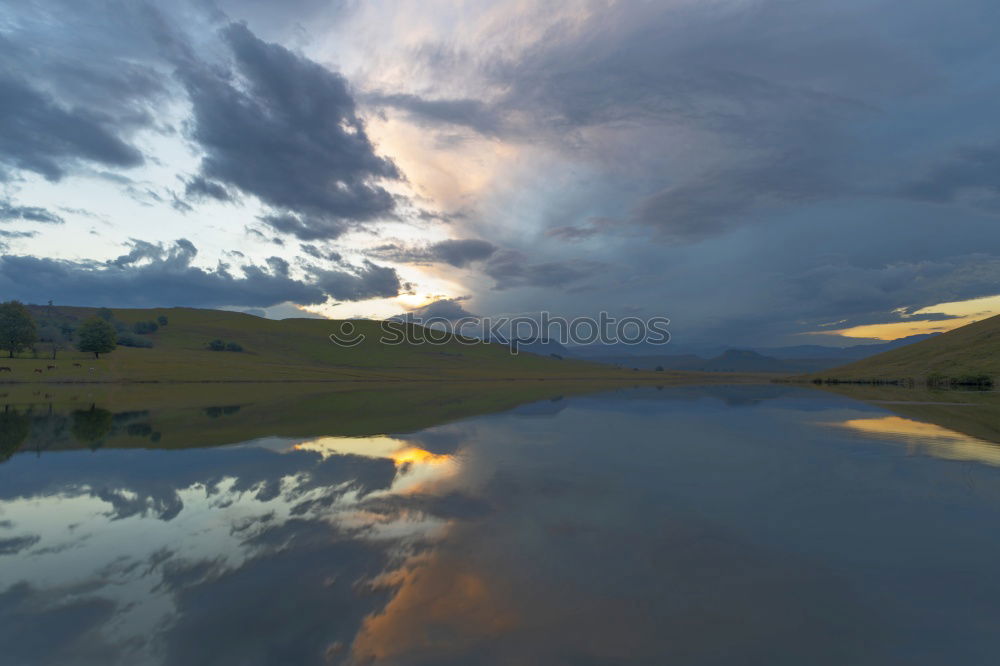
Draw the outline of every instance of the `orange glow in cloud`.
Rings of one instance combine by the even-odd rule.
[[[406,175],[416,194],[437,204],[444,211],[458,209],[468,204],[474,197],[493,185],[501,173],[507,171],[511,163],[516,161],[521,151],[516,145],[477,136],[470,133],[448,147],[439,145],[434,137],[417,125],[402,120],[370,118],[366,129],[382,151],[390,155]]]

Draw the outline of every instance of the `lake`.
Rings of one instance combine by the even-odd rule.
[[[996,394],[841,394],[788,386],[633,387],[590,393],[543,384],[526,389],[369,387],[364,390],[197,388],[158,397],[155,388],[3,397],[0,418],[0,661],[10,666],[393,664],[530,665],[983,665],[1000,663],[1000,410]]]

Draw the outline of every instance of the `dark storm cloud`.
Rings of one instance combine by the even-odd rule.
[[[675,242],[695,241],[722,233],[739,224],[748,222],[754,212],[766,212],[782,205],[809,202],[837,195],[836,177],[810,156],[796,150],[797,154],[786,154],[742,168],[726,168],[701,174],[665,188],[640,201],[627,221],[651,228],[657,232],[660,239]]]
[[[327,298],[323,288],[248,264],[241,267],[241,275],[235,276],[223,265],[212,271],[190,265],[198,251],[190,242],[182,239],[169,247],[134,240],[130,252],[104,265],[93,262],[78,262],[29,256],[0,256],[0,291],[11,298],[37,303],[53,300],[63,303],[126,307],[171,306],[214,307],[225,305],[256,307],[268,307],[287,301],[303,304],[320,304]]]
[[[206,179],[200,176],[197,176],[185,183],[185,196],[194,199],[214,199],[220,201],[228,202],[233,200],[231,193],[223,186],[218,183]]]
[[[898,190],[898,195],[921,201],[939,204],[966,203],[973,206],[978,206],[1000,213],[1000,144],[985,147],[965,148],[958,150],[954,156],[935,167],[927,175],[920,179],[907,184]]]
[[[488,241],[473,239],[463,240],[446,240],[435,243],[427,247],[430,255],[439,261],[458,267],[463,267],[472,262],[484,260],[490,257],[497,251],[497,247]]]
[[[295,213],[270,216],[266,221],[276,228],[304,240],[335,237],[343,233],[346,221],[358,222],[392,214],[396,201],[376,180],[401,178],[393,162],[377,155],[356,112],[354,100],[343,77],[276,44],[267,43],[257,38],[244,24],[230,24],[221,34],[234,57],[234,72],[223,72],[187,58],[179,58],[177,73],[190,95],[194,114],[191,135],[205,153],[201,167],[202,177],[230,185],[255,196],[273,207]]]
[[[488,241],[477,239],[450,239],[419,247],[407,246],[399,244],[389,244],[378,247],[371,251],[373,255],[386,260],[407,263],[445,263],[455,267],[462,268],[474,262],[487,259],[496,253],[498,248]]]
[[[401,320],[415,320],[426,321],[432,319],[455,321],[462,319],[473,319],[478,318],[462,306],[463,297],[452,299],[440,299],[428,304],[412,310],[394,318]]]
[[[492,257],[484,266],[484,273],[495,280],[495,289],[502,290],[520,287],[564,287],[595,276],[601,265],[591,261],[554,261],[533,263],[522,253],[511,250],[502,250]]]
[[[337,270],[315,271],[313,275],[316,284],[325,292],[337,300],[346,301],[357,301],[375,298],[388,298],[398,296],[403,286],[394,268],[379,266],[369,261],[365,261],[362,267],[351,270]]]
[[[59,224],[64,223],[64,219],[57,214],[50,211],[43,207],[14,205],[7,201],[0,200],[0,222],[13,221],[38,222],[40,223]]]
[[[313,244],[301,244],[300,248],[303,253],[315,259],[327,261],[338,262],[342,261],[342,255],[336,251],[325,249]]]
[[[583,225],[564,225],[566,226],[555,227],[546,231],[546,236],[572,242],[585,240],[601,234],[601,229],[595,226]]]
[[[854,325],[892,321],[904,321],[914,311],[940,303],[973,299],[996,294],[1000,278],[1000,258],[984,254],[973,254],[934,260],[901,263],[869,268],[859,266],[829,265],[814,268],[795,276],[794,300],[801,315],[818,317],[830,308],[848,318],[847,324]],[[811,299],[820,306],[819,311],[808,305]],[[901,302],[907,304],[896,312],[890,312],[900,307]],[[931,315],[930,320],[942,319]]]
[[[111,120],[97,112],[79,108],[67,108],[46,93],[31,87],[28,83],[8,73],[0,75],[0,157],[5,168],[0,170],[0,179],[9,178],[8,169],[34,171],[52,182],[61,179],[69,166],[81,160],[117,167],[134,167],[143,163],[143,157],[137,149],[127,143],[114,132]]]
[[[9,239],[17,239],[30,238],[36,236],[38,232],[14,231],[0,230],[0,238]]]
[[[16,554],[33,546],[40,541],[40,537],[36,535],[24,535],[26,536],[13,537],[0,539],[0,555],[11,555]]]
[[[146,31],[146,11],[142,3],[116,4],[112,9],[106,2],[54,0],[48,3],[15,3],[10,5],[0,40],[0,59],[5,65],[0,76],[0,177],[14,178],[20,170],[35,173],[55,182],[77,167],[134,168],[145,162],[132,136],[141,129],[164,129],[155,107],[168,95],[168,76],[156,64],[158,57]]]
[[[923,7],[903,26],[880,7],[851,2],[834,15],[807,4],[770,1],[716,5],[615,4],[593,9],[570,30],[555,30],[522,52],[499,57],[491,51],[467,52],[442,45],[418,49],[413,55],[445,76],[477,76],[504,93],[478,106],[465,99],[463,108],[505,119],[498,124],[506,138],[569,148],[577,159],[601,160],[609,145],[588,143],[591,129],[627,129],[642,148],[613,161],[613,169],[630,175],[629,194],[618,192],[622,220],[655,230],[658,239],[680,244],[719,235],[788,206],[860,195],[871,190],[867,161],[892,161],[893,149],[873,158],[867,153],[872,137],[858,134],[888,117],[882,107],[941,82],[938,72],[924,62],[931,47],[923,32],[943,21],[960,35],[962,29],[996,17],[990,2],[973,2],[965,19],[937,16],[933,8]],[[394,105],[414,114],[431,101],[400,94]],[[595,235],[588,230],[562,226],[552,232],[555,237],[573,240]],[[978,29],[968,37],[986,48],[973,57],[989,63],[989,34]],[[858,25],[888,25],[892,39],[858,29]],[[424,113],[422,118],[456,123],[448,113]],[[945,57],[971,59],[972,50]],[[677,154],[684,146],[695,146],[693,154]],[[627,200],[633,191],[646,194]]]
[[[349,230],[349,224],[342,219],[289,213],[263,215],[257,219],[278,232],[291,235],[301,240],[331,240],[337,238]]]

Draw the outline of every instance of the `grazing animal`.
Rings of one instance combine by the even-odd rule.
[[[43,370],[41,368],[37,368],[33,370],[35,373],[39,373],[39,374],[43,373]]]
[[[79,363],[75,363],[74,362],[73,367],[81,367],[83,366]]]
[[[0,367],[0,372],[12,372],[12,370],[10,367],[4,366],[2,367]]]
[[[49,370],[53,370],[57,368],[57,366],[51,365],[50,365],[45,369]]]

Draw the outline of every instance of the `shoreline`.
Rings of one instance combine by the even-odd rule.
[[[670,375],[659,377],[640,375],[634,377],[622,376],[525,377],[431,378],[295,379],[229,379],[173,380],[143,379],[107,380],[0,381],[0,386],[77,386],[180,385],[250,384],[398,384],[449,383],[454,384],[500,382],[606,382],[620,383],[641,382],[655,384],[684,384],[693,385],[708,384],[757,383],[761,384],[780,383],[778,377],[721,373],[717,377],[708,372],[695,377]]]

